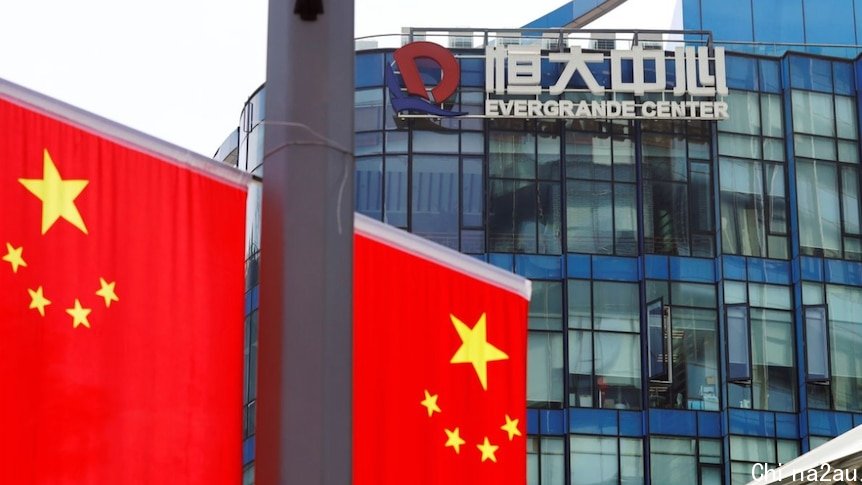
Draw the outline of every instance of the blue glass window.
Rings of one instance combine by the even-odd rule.
[[[378,220],[382,219],[382,178],[383,164],[382,157],[356,157],[355,187],[356,211]]]
[[[527,485],[548,485],[564,483],[565,479],[565,454],[563,438],[530,436],[527,440]]]
[[[831,375],[829,367],[829,337],[828,324],[826,316],[826,308],[822,306],[811,306],[804,309],[805,324],[806,362],[807,373],[806,378],[808,382],[821,383],[828,383]]]
[[[457,250],[459,244],[459,234],[458,157],[441,155],[414,155],[412,166],[412,232],[443,245]]]
[[[747,306],[741,305],[727,305],[726,310],[726,316],[728,336],[728,381],[749,381],[751,377],[750,325]]]

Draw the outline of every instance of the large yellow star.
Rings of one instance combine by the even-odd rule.
[[[22,257],[23,247],[15,248],[9,243],[7,241],[6,246],[7,250],[7,254],[3,256],[2,260],[10,263],[12,267],[13,273],[17,273],[18,267],[26,267],[27,264]]]
[[[75,303],[74,308],[66,309],[66,313],[73,317],[73,328],[77,328],[80,324],[90,329],[90,324],[87,317],[91,311],[91,309],[85,308],[82,307],[78,299],[75,299]]]
[[[42,210],[41,233],[45,234],[59,218],[65,219],[84,233],[88,233],[87,229],[74,201],[89,183],[87,180],[63,180],[60,175],[46,148],[43,152],[43,179],[19,179],[20,183],[30,192],[42,201]]]
[[[486,316],[484,312],[472,329],[467,326],[454,315],[450,315],[451,320],[462,341],[462,345],[449,362],[455,364],[462,363],[468,363],[472,364],[483,388],[487,391],[487,363],[493,361],[508,360],[507,354],[487,342],[486,331]]]
[[[29,289],[27,290],[31,298],[31,302],[28,309],[37,309],[41,316],[45,317],[45,306],[50,305],[51,301],[45,298],[43,292],[42,286],[39,286],[36,291]]]
[[[115,292],[115,286],[116,282],[107,283],[105,279],[100,277],[100,288],[95,294],[103,298],[105,303],[106,307],[110,307],[112,301],[120,301]]]
[[[437,403],[438,395],[431,395],[428,390],[424,390],[425,399],[419,403],[427,408],[428,416],[431,417],[434,412],[441,413],[441,409],[439,407]]]
[[[518,429],[519,419],[512,420],[507,413],[505,416],[506,423],[500,428],[508,433],[508,437],[511,442],[514,436],[522,436],[522,432]]]
[[[457,427],[452,431],[444,428],[445,433],[446,433],[448,438],[445,444],[445,447],[453,447],[456,453],[456,454],[460,454],[460,446],[466,443],[459,435],[459,428]]]
[[[483,444],[476,444],[477,448],[481,451],[482,455],[481,460],[483,462],[489,459],[496,463],[496,458],[495,453],[499,447],[490,443],[488,438],[485,436]]]

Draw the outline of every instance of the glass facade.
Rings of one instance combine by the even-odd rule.
[[[860,222],[857,70],[861,62],[798,53],[774,57],[728,52],[729,119],[721,122],[684,121],[454,120],[400,119],[393,113],[384,84],[384,64],[391,61],[391,49],[357,51],[355,87],[356,210],[534,280],[528,327],[528,483],[547,485],[606,484],[663,484],[732,485],[748,483],[753,463],[783,463],[862,422],[862,226]],[[253,460],[257,321],[257,240],[254,227],[249,233],[247,315],[246,460]],[[223,159],[261,175],[262,89],[244,109],[236,150]],[[484,69],[480,50],[463,50],[461,86],[451,110],[482,113]],[[736,13],[727,5],[750,2],[694,0],[700,17],[728,29],[745,29],[720,20]],[[758,26],[767,4],[776,4],[779,16],[810,15],[809,1],[756,2],[750,21]],[[790,28],[769,34],[792,37]]]

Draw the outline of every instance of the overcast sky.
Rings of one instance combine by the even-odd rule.
[[[264,80],[267,0],[152,0],[132,2],[125,0],[5,0],[0,11],[0,78],[11,81],[206,155],[212,155],[230,131],[236,127],[243,102]],[[356,0],[356,37],[399,32],[402,26],[468,27],[518,27],[562,5],[565,0],[495,0]]]

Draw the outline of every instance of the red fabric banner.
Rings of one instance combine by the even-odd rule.
[[[417,249],[375,237],[374,230],[364,232],[358,228],[354,252],[354,485],[441,485],[522,484],[526,482],[525,410],[526,342],[528,285],[521,279],[521,292],[500,285],[472,271],[431,253],[447,254],[442,248],[425,251],[432,243],[422,243]],[[456,255],[471,266],[486,266],[464,256]],[[487,267],[491,276],[496,268]]]
[[[0,388],[0,483],[21,484],[238,484],[241,472],[241,412],[243,328],[243,259],[246,189],[225,183],[185,167],[130,148],[49,116],[0,99]]]

